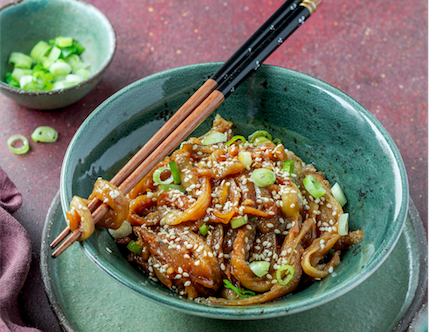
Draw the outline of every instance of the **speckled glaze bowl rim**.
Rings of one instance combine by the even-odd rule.
[[[386,130],[376,118],[360,104],[348,95],[331,85],[313,77],[293,70],[271,65],[264,65],[260,68],[281,72],[287,76],[291,76],[313,86],[321,89],[340,99],[345,101],[364,116],[375,132],[383,136],[395,159],[401,181],[402,188],[400,192],[401,204],[395,211],[395,226],[391,231],[391,236],[383,242],[371,262],[353,276],[332,289],[308,298],[296,304],[288,305],[274,302],[269,302],[270,306],[262,307],[249,306],[243,307],[211,307],[191,301],[169,296],[158,295],[146,288],[123,279],[115,273],[113,266],[83,242],[81,247],[90,260],[114,279],[131,290],[156,303],[190,314],[209,318],[230,320],[265,319],[296,313],[316,307],[331,301],[343,295],[363,282],[378,269],[390,254],[399,239],[405,224],[409,204],[408,183],[405,167],[400,154],[394,142]],[[222,63],[213,63],[208,62],[175,68],[160,72],[141,79],[123,88],[107,99],[94,110],[79,128],[72,139],[66,152],[62,166],[60,183],[61,203],[64,211],[68,210],[68,205],[72,197],[66,197],[64,189],[67,185],[66,174],[68,170],[68,165],[67,161],[75,143],[87,124],[96,119],[107,105],[137,87],[165,77],[184,72],[192,68],[207,68],[207,75],[215,71]]]
[[[44,91],[39,91],[25,90],[14,87],[7,84],[0,77],[0,88],[20,95],[37,96],[62,94],[69,91],[76,90],[89,83],[98,80],[105,72],[113,60],[116,50],[117,42],[116,33],[114,28],[107,16],[96,7],[82,0],[60,0],[65,2],[82,4],[86,9],[96,13],[101,18],[108,30],[112,45],[109,49],[108,55],[104,62],[100,66],[96,72],[86,79],[73,86],[56,90]],[[6,9],[10,7],[22,5],[26,2],[35,0],[17,0],[0,7],[0,14]]]

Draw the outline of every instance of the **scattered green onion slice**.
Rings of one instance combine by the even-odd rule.
[[[238,157],[239,161],[243,163],[248,170],[252,163],[252,157],[251,152],[247,151],[240,151],[238,155]]]
[[[230,222],[231,228],[234,229],[238,228],[248,223],[248,219],[247,215],[242,216],[238,217],[232,219]]]
[[[333,187],[332,186],[331,191],[334,197],[341,206],[344,206],[347,202],[347,200],[341,188],[338,183],[335,183]]]
[[[248,265],[250,268],[256,276],[261,277],[262,277],[267,274],[270,266],[270,262],[262,261],[254,261]]]
[[[306,189],[313,197],[318,198],[322,197],[326,192],[326,191],[318,181],[312,175],[308,175],[304,178],[303,183]]]
[[[68,81],[62,80],[54,83],[53,86],[52,90],[55,90],[68,88],[77,85],[75,84],[77,83]]]
[[[276,180],[276,174],[272,171],[264,168],[260,168],[254,170],[251,175],[251,179],[255,185],[256,184],[259,187],[265,187],[269,185],[274,184]]]
[[[227,140],[227,136],[223,133],[215,131],[214,131],[204,138],[202,142],[204,146],[205,145],[210,145],[219,143],[224,142]]]
[[[172,177],[173,175],[174,182],[175,184],[179,184],[181,183],[180,174],[179,170],[175,161],[171,161],[170,163],[169,161],[169,167],[171,171]]]
[[[134,240],[131,240],[127,245],[127,249],[136,254],[141,255],[142,251],[142,246],[137,244]]]
[[[8,72],[5,76],[5,80],[7,84],[13,87],[15,87],[19,88],[19,80],[15,79],[12,75],[12,73]],[[18,69],[20,68],[16,68],[13,70]]]
[[[41,126],[37,128],[36,128],[34,132],[32,133],[31,138],[36,142],[42,142],[49,143],[57,141],[58,137],[58,132],[54,129],[48,126]]]
[[[206,236],[208,233],[208,228],[206,224],[207,223],[203,223],[199,228],[199,230],[201,234],[201,235]]]
[[[25,54],[18,52],[12,52],[9,58],[8,62],[14,64],[14,67],[26,69],[30,69],[32,65],[33,59]]]
[[[27,90],[35,88],[35,86],[33,80],[33,76],[31,75],[24,75],[19,79],[20,87]]]
[[[55,39],[55,43],[57,46],[62,48],[72,46],[73,44],[73,39],[70,37],[64,37],[60,36]]]
[[[247,142],[245,138],[245,137],[238,135],[237,135],[233,137],[226,143],[225,144],[226,148],[227,147],[233,143],[238,140],[241,140],[242,143],[240,144],[243,144]]]
[[[27,139],[27,138],[22,135],[18,134],[11,136],[7,141],[8,146],[11,151],[16,154],[24,154],[28,152],[29,150],[29,143]],[[19,142],[17,141],[21,141],[22,145],[18,147],[15,147],[14,144],[15,142]]]
[[[61,49],[55,46],[53,46],[48,56],[48,59],[52,61],[55,61],[59,59],[61,54]]]
[[[60,59],[56,61],[55,60],[54,64],[49,67],[49,70],[53,75],[58,76],[65,76],[69,74],[72,70],[71,66],[63,60]]]
[[[267,132],[268,131],[263,130],[259,130],[255,132],[248,137],[250,143],[253,143],[257,137],[264,137],[268,139],[270,142],[272,139],[272,135]]]
[[[348,234],[348,222],[349,214],[347,213],[345,213],[340,216],[338,224],[338,234],[342,236],[344,236]]]
[[[70,37],[58,37],[57,39],[49,41],[50,45],[44,41],[38,42],[31,51],[29,56],[19,52],[12,52],[9,58],[9,63],[14,64],[13,71],[5,73],[4,80],[8,85],[25,90],[46,91],[68,88],[81,82],[87,79],[92,75],[88,68],[90,64],[82,62],[79,56],[85,49]],[[66,77],[70,72],[74,75]],[[29,77],[21,78],[32,75],[33,79]]]
[[[33,48],[30,53],[31,58],[32,58],[37,62],[42,62],[47,53],[51,48],[51,46],[47,43],[43,41],[39,41]]]
[[[238,288],[233,285],[226,279],[223,280],[225,288],[227,288],[231,289],[241,298],[245,298],[257,295],[253,291],[247,290],[242,290]]]
[[[166,170],[170,170],[170,168],[165,166],[166,167],[161,167],[155,170],[154,174],[153,175],[153,181],[158,184],[169,184],[173,183],[174,179],[172,174],[170,174],[170,178],[169,176],[166,180],[162,180],[161,178],[161,174]]]
[[[290,177],[294,171],[294,161],[290,159],[288,160],[286,160],[283,165],[283,172],[285,172],[289,174]]]
[[[287,264],[282,266],[276,271],[276,278],[278,282],[278,284],[283,285],[287,285],[292,279],[294,275],[294,268],[290,265]],[[287,276],[284,280],[282,277],[282,272],[286,270]]]
[[[276,145],[282,144],[282,141],[278,138],[274,138],[272,142]]]
[[[174,184],[161,184],[161,188],[162,190],[167,191],[171,189],[173,190],[175,189],[181,191],[182,193],[186,193],[186,191],[184,187],[180,185]]]
[[[91,76],[91,72],[88,70],[83,68],[79,68],[81,69],[76,70],[75,74],[81,76],[84,80],[90,77]]]
[[[253,144],[256,146],[266,143],[271,143],[271,142],[268,138],[264,137],[260,136],[262,137],[258,137],[254,139]]]

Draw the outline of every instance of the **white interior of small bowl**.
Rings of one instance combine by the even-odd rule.
[[[404,225],[408,204],[408,187],[405,170],[400,156],[390,136],[376,119],[353,99],[329,85],[311,77],[286,69],[263,65],[219,107],[217,112],[235,124],[235,133],[247,135],[263,127],[282,139],[285,145],[308,163],[312,163],[326,174],[328,180],[339,182],[343,188],[349,201],[345,208],[351,215],[350,229],[362,228],[365,232],[365,240],[345,253],[341,264],[336,268],[335,273],[297,293],[269,303],[244,307],[209,307],[179,297],[164,287],[150,280],[128,262],[106,230],[97,228],[96,234],[82,243],[82,247],[90,259],[115,279],[130,289],[153,301],[192,314],[221,319],[261,319],[294,313],[320,305],[346,293],[369,277],[383,262],[396,244]],[[125,88],[107,100],[95,110],[76,133],[66,153],[61,174],[61,200],[65,212],[73,195],[87,197],[92,190],[93,183],[99,175],[109,180],[125,163],[162,125],[171,112],[175,111],[221,64],[213,63],[178,68],[147,77]],[[195,135],[203,134],[210,126],[213,115],[196,130]]]

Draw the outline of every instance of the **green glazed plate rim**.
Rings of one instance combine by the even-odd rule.
[[[333,300],[346,293],[360,284],[376,271],[389,255],[398,241],[404,227],[409,206],[408,182],[404,164],[401,156],[393,140],[386,130],[376,118],[360,104],[348,95],[329,84],[310,76],[293,70],[271,65],[263,65],[258,70],[263,70],[281,72],[300,80],[349,104],[363,116],[378,133],[382,135],[395,159],[395,169],[399,174],[401,189],[397,194],[396,201],[401,202],[395,212],[394,226],[390,229],[392,234],[387,240],[383,242],[371,261],[365,265],[365,269],[360,271],[343,283],[332,289],[299,302],[288,305],[272,302],[267,307],[210,307],[190,301],[171,296],[155,295],[144,286],[136,284],[120,273],[116,274],[109,270],[110,263],[84,243],[81,244],[84,251],[90,260],[116,280],[135,292],[151,300],[163,305],[183,312],[206,317],[225,319],[262,319],[281,316],[299,312],[313,308]],[[83,123],[73,137],[66,152],[61,172],[60,187],[62,208],[66,210],[72,197],[66,197],[63,188],[67,188],[67,161],[80,134],[88,123],[99,120],[102,115],[104,108],[136,87],[170,76],[176,73],[182,73],[192,69],[202,69],[209,76],[223,64],[219,63],[201,63],[171,69],[154,74],[139,80],[125,87],[110,97],[95,109]]]
[[[407,255],[411,258],[408,273],[412,282],[395,320],[391,326],[396,326],[392,331],[404,331],[411,325],[416,331],[423,332],[427,331],[427,303],[425,299],[425,293],[427,289],[428,272],[427,267],[427,241],[424,228],[414,203],[411,199],[407,220],[407,224],[402,235],[407,237],[403,248],[409,251]],[[69,316],[81,312],[82,308],[77,310],[73,309],[72,303],[62,304],[61,299],[64,295],[60,284],[61,280],[55,277],[55,273],[59,267],[55,267],[56,263],[49,255],[51,251],[49,244],[54,236],[53,231],[60,226],[56,225],[61,216],[60,195],[58,190],[47,213],[42,235],[41,254],[41,260],[40,265],[45,291],[52,309],[63,329],[68,332],[74,332],[79,329],[72,323],[73,319],[81,319],[77,316]],[[156,319],[153,324],[144,324],[142,330],[151,330],[156,327]],[[335,319],[342,319],[341,305],[333,318],[335,325]],[[105,316],[100,316],[100,320],[103,320],[103,326],[110,326]],[[406,246],[407,241],[411,241],[415,246]],[[372,321],[373,327],[378,326],[377,321]],[[385,319],[383,315],[376,316],[377,319]],[[97,274],[100,269],[92,270],[92,273]],[[111,305],[115,304],[115,298],[111,298]],[[74,249],[80,252],[81,245]],[[378,292],[384,288],[381,287],[374,291]],[[151,303],[150,308],[157,305]],[[86,260],[83,254],[81,260]],[[184,330],[183,326],[177,330]],[[326,331],[331,330],[328,325]],[[289,329],[285,325],[285,331]],[[67,301],[67,297],[62,300]],[[367,310],[360,308],[358,310]]]

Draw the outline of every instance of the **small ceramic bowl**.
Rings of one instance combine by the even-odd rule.
[[[76,0],[22,0],[13,2],[4,6],[0,10],[0,90],[3,94],[20,104],[32,109],[45,110],[57,109],[70,105],[85,96],[94,88],[108,68],[113,58],[116,48],[116,37],[114,29],[105,15],[93,6],[82,1]],[[68,88],[50,91],[28,91],[12,87],[5,83],[4,78],[6,73],[12,71],[13,65],[7,63],[11,52],[21,52],[29,55],[33,46],[41,40],[47,41],[58,36],[69,36],[78,41],[86,49],[81,55],[83,61],[89,63],[92,76],[76,85]]]
[[[258,129],[265,129],[281,139],[286,148],[293,151],[307,163],[313,163],[318,170],[322,170],[331,183],[339,182],[348,200],[345,209],[350,215],[350,230],[361,228],[366,232],[364,241],[345,252],[342,262],[331,275],[292,295],[264,304],[242,307],[210,307],[178,296],[160,284],[150,280],[127,261],[107,231],[101,228],[81,245],[90,260],[129,289],[142,295],[142,302],[146,298],[169,307],[191,314],[220,319],[258,319],[276,317],[310,309],[342,296],[368,278],[385,260],[395,245],[402,231],[408,207],[408,188],[406,172],[400,155],[393,141],[381,124],[357,102],[339,90],[312,77],[287,69],[270,66],[262,66],[245,81],[215,112],[234,123],[234,133],[246,136]],[[67,150],[62,167],[60,191],[63,211],[67,211],[73,195],[88,197],[98,176],[109,180],[143,144],[164,124],[166,119],[185,102],[204,81],[220,67],[219,62],[189,66],[162,72],[140,80],[126,87],[102,103],[87,119],[77,131]],[[215,113],[196,129],[193,135],[200,135],[209,129]]]

